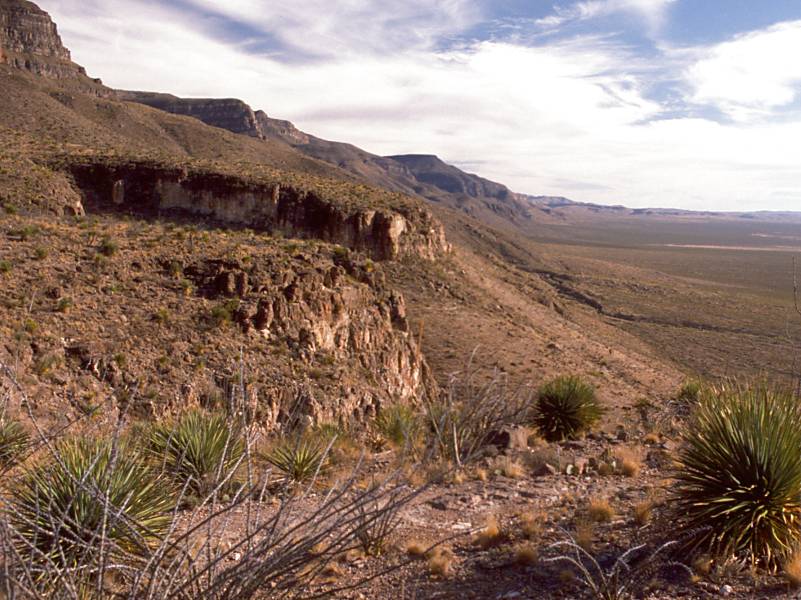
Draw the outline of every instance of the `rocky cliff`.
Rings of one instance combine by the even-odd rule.
[[[116,95],[120,100],[135,102],[175,114],[193,117],[211,126],[225,129],[234,133],[247,135],[252,137],[261,138],[265,137],[260,124],[252,108],[243,101],[235,99],[184,99],[168,94],[147,92],[125,91],[119,90]]]
[[[55,25],[48,14],[33,3],[22,0],[0,0],[0,62],[47,77],[59,79],[85,75],[84,69],[71,61],[70,53],[64,46]]]
[[[198,216],[218,222],[291,236],[324,240],[366,253],[376,260],[388,260],[409,256],[431,260],[449,251],[443,228],[428,211],[412,204],[400,204],[395,207],[373,207],[369,201],[349,203],[335,193],[329,199],[321,192],[279,183],[264,183],[224,174],[163,165],[158,163],[127,161],[122,162],[72,161],[67,167],[84,199],[83,206],[87,211],[122,211],[149,215],[174,213]]]

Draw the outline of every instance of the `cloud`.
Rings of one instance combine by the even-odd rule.
[[[617,14],[632,14],[644,20],[648,27],[651,34],[655,35],[663,23],[667,10],[676,0],[584,0],[575,3],[565,8],[556,6],[555,13],[542,18],[537,21],[539,25],[548,28],[555,28],[571,21],[579,21],[603,17],[607,17]]]
[[[311,56],[330,57],[355,56],[374,53],[387,54],[430,47],[443,38],[460,32],[477,22],[481,14],[477,3],[466,0],[395,0],[389,9],[386,4],[369,0],[268,0],[229,0],[222,2],[215,0],[189,0],[190,4],[199,9],[219,14],[276,36],[285,45]]]
[[[431,152],[460,165],[480,162],[480,174],[532,195],[564,195],[580,200],[636,206],[671,206],[702,209],[796,209],[801,181],[797,157],[801,155],[801,124],[800,120],[734,122],[695,118],[654,94],[654,83],[680,76],[689,96],[676,101],[780,107],[791,101],[792,80],[784,72],[768,78],[778,86],[754,100],[738,87],[712,86],[714,71],[691,82],[692,66],[728,54],[717,47],[687,48],[644,59],[632,48],[602,33],[529,44],[506,41],[440,43],[460,29],[444,17],[448,9],[465,16],[458,1],[421,26],[413,14],[434,4],[415,0],[401,3],[393,14],[403,22],[398,31],[422,30],[408,41],[383,42],[379,32],[393,30],[392,16],[383,16],[362,47],[354,28],[337,32],[334,18],[298,40],[297,47],[345,48],[318,59],[292,63],[270,54],[258,53],[209,31],[208,14],[201,11],[178,11],[175,4],[143,0],[41,0],[43,8],[52,12],[76,60],[114,87],[163,91],[187,96],[238,97],[276,117],[292,119],[300,128],[325,138],[351,142],[380,154]],[[259,2],[266,12],[249,17],[246,0],[234,0],[226,19],[248,19],[248,28],[265,31],[274,15],[274,2]],[[301,35],[303,21],[316,21],[315,13],[287,3],[286,22],[296,23],[279,34],[284,44]],[[371,9],[366,0],[344,2],[354,14]]]
[[[700,50],[701,57],[687,69],[686,78],[692,89],[691,101],[700,104],[711,104],[735,120],[744,121],[771,115],[776,109],[790,105],[797,100],[801,86],[801,63],[795,58],[801,55],[801,21],[781,23],[766,29],[741,35],[732,40]]]

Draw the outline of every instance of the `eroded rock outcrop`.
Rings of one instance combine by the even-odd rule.
[[[0,62],[43,76],[57,79],[74,77],[86,74],[84,69],[71,61],[70,52],[65,48],[59,35],[55,24],[47,13],[34,4],[23,0],[0,0]]]
[[[290,406],[298,397],[297,385],[263,386],[259,403],[260,421],[273,426],[293,410],[299,410],[316,422],[331,420],[363,420],[374,415],[381,405],[393,402],[416,402],[425,394],[436,394],[436,387],[414,338],[410,333],[403,297],[387,287],[381,273],[342,256],[332,264],[302,258],[309,265],[302,269],[277,268],[263,264],[245,264],[223,260],[202,260],[187,266],[183,273],[197,285],[198,293],[214,301],[234,300],[228,304],[233,321],[244,332],[286,345],[291,353],[306,364],[338,365],[340,372],[337,393],[318,398],[309,393],[300,408]],[[365,382],[365,373],[373,383]]]
[[[120,100],[136,102],[142,104],[171,113],[195,118],[211,126],[221,128],[235,133],[263,139],[265,135],[254,111],[249,105],[239,99],[184,99],[168,94],[147,92],[125,91],[118,91],[117,96]]]
[[[69,166],[78,188],[84,197],[84,206],[88,211],[110,209],[149,214],[183,213],[206,218],[217,222],[285,234],[292,237],[315,238],[365,252],[377,260],[390,260],[405,256],[433,259],[450,250],[442,226],[427,210],[412,204],[389,208],[371,206],[368,200],[360,205],[325,197],[319,192],[278,183],[264,184],[217,173],[199,172],[147,163],[127,163],[120,165],[97,163],[76,163]]]

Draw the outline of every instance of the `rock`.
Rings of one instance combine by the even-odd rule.
[[[84,69],[71,61],[70,52],[64,47],[56,26],[48,14],[32,3],[19,0],[6,0],[0,3],[0,61],[19,69],[29,71],[41,76],[55,79],[76,78],[86,75]]]
[[[577,471],[577,475],[583,475],[587,470],[589,463],[587,459],[583,457],[579,457],[574,460],[574,464]]]
[[[447,511],[449,507],[447,503],[442,499],[435,499],[428,502],[429,505],[436,510]]]
[[[533,472],[533,475],[538,476],[542,476],[555,475],[559,474],[558,469],[554,466],[548,463],[543,463],[540,467]]]
[[[729,596],[733,593],[733,589],[731,585],[726,584],[722,586],[721,586],[719,590],[719,594],[723,596]]]

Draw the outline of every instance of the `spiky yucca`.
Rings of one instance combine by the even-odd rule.
[[[25,450],[29,443],[30,439],[28,434],[19,422],[6,416],[6,415],[0,412],[0,468],[5,467],[15,462],[19,455]]]
[[[186,485],[191,492],[200,496],[204,496],[212,492],[219,484],[227,479],[243,457],[245,450],[245,443],[238,429],[230,425],[224,416],[193,411],[186,414],[176,422],[156,425],[150,434],[150,446],[158,461],[162,463],[169,474],[182,485]]]
[[[308,481],[324,468],[327,461],[327,447],[319,439],[308,437],[301,437],[283,441],[264,456],[266,460],[284,474],[287,479],[296,483],[300,483]]]
[[[761,384],[749,387],[733,385],[715,392],[705,392],[685,434],[676,475],[675,497],[688,529],[702,528],[695,542],[715,552],[748,557],[753,562],[773,568],[794,549],[801,536],[801,413],[798,399],[791,394]]]
[[[603,410],[596,397],[594,388],[576,376],[562,376],[551,381],[540,388],[536,402],[534,421],[540,432],[548,441],[556,441],[573,438],[590,428],[603,414]]]
[[[386,441],[399,446],[404,446],[415,442],[420,433],[420,418],[412,406],[401,404],[393,404],[381,410],[375,420],[376,429]]]
[[[19,552],[34,564],[45,562],[68,568],[82,567],[90,571],[102,545],[113,556],[140,554],[157,543],[170,525],[174,498],[159,476],[136,450],[120,444],[114,457],[111,441],[79,439],[65,441],[56,446],[56,458],[38,465],[27,472],[16,486],[7,509],[13,529],[19,537]]]

